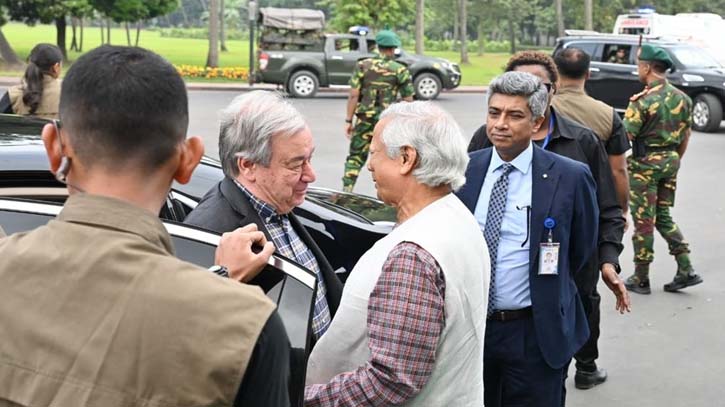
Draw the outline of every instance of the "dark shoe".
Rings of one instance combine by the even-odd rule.
[[[705,281],[698,274],[692,273],[685,275],[679,273],[674,277],[673,281],[664,285],[664,291],[669,292],[675,292],[681,289],[699,284]]]
[[[606,381],[607,377],[607,372],[603,369],[599,368],[592,372],[577,370],[575,376],[575,387],[578,389],[589,389],[594,387]]]
[[[625,285],[628,291],[631,291],[640,294],[651,294],[651,291],[649,279],[643,279],[635,274],[631,276],[625,281]]]

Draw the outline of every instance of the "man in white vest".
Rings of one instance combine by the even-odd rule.
[[[394,104],[384,111],[373,133],[368,166],[375,182],[379,199],[396,208],[398,225],[388,236],[379,241],[360,259],[346,283],[339,309],[328,330],[318,342],[309,359],[305,395],[305,406],[355,405],[362,406],[414,405],[419,406],[481,406],[483,402],[482,354],[489,276],[488,252],[482,234],[474,217],[453,193],[464,184],[468,160],[465,141],[458,126],[450,115],[430,102]]]

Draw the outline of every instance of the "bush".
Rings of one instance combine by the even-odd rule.
[[[208,39],[208,28],[163,28],[158,30],[161,37],[192,39]],[[226,39],[233,40],[249,40],[249,31],[243,31],[226,29],[225,34]]]

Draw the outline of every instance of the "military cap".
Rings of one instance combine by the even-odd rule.
[[[673,66],[673,62],[670,57],[665,50],[660,47],[647,44],[643,44],[640,49],[639,60],[644,61],[656,61],[660,62],[664,64],[669,68]]]
[[[401,42],[398,36],[393,32],[389,30],[383,30],[378,32],[375,39],[376,42],[379,47],[390,48],[395,48],[401,46]]]

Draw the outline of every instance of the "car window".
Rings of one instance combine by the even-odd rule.
[[[374,39],[368,39],[366,40],[367,44],[367,52],[371,53],[374,52],[375,52],[377,45]]]
[[[687,68],[718,68],[722,66],[709,54],[704,50],[693,47],[672,47],[670,50],[678,61]]]
[[[633,51],[635,47],[625,44],[604,44],[603,48],[603,52],[599,55],[601,62],[615,63],[620,64],[636,64],[636,56]]]
[[[350,52],[359,52],[360,48],[358,39],[349,39],[345,38],[345,39],[339,38],[341,39],[335,39],[334,43],[335,51],[337,52],[341,52],[345,53]]]
[[[7,235],[31,230],[44,225],[56,216],[52,215],[46,215],[26,213],[21,213],[3,210],[4,211],[0,211],[0,225]]]

